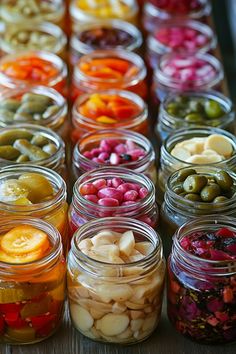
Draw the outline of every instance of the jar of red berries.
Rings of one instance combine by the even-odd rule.
[[[228,343],[236,340],[236,226],[236,219],[223,216],[218,216],[214,215],[191,221],[181,226],[174,236],[172,252],[169,258],[168,267],[168,315],[170,320],[178,332],[193,340],[207,344]]]

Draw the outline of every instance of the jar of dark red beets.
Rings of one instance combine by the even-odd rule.
[[[169,258],[168,267],[168,315],[170,320],[175,327],[177,331],[193,340],[203,343],[214,344],[219,343],[223,344],[236,340],[236,226],[236,219],[223,216],[218,216],[214,215],[192,221],[185,224],[174,234],[172,252]]]

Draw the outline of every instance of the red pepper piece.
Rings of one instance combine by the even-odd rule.
[[[226,237],[224,238],[232,237],[236,237],[235,233],[231,230],[227,228],[222,228],[220,229],[214,234],[218,237]]]
[[[28,323],[24,320],[20,318],[19,313],[7,313],[5,316],[5,321],[9,327],[15,328],[18,329],[27,326]]]
[[[32,323],[33,328],[35,328],[37,330],[42,328],[50,324],[52,325],[52,322],[55,322],[57,317],[57,315],[55,314],[46,314],[42,315],[36,316],[30,318],[30,319]]]
[[[21,304],[11,303],[8,303],[4,304],[0,304],[0,312],[5,314],[8,313],[19,313],[23,307],[25,305]]]
[[[139,112],[139,111],[134,108],[136,107],[125,105],[127,106],[123,105],[125,106],[119,106],[113,107],[113,112],[115,117],[123,119],[127,119],[135,117]]]

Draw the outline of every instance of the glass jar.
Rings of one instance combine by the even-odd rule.
[[[122,49],[130,51],[139,52],[140,48],[142,45],[142,35],[138,28],[131,24],[127,22],[119,20],[102,20],[100,21],[92,22],[82,26],[72,35],[70,43],[70,63],[75,66],[81,56],[88,54],[93,51],[99,49],[111,50],[116,49]]]
[[[14,216],[19,216],[28,220],[28,217],[36,217],[42,219],[55,227],[60,233],[62,239],[65,252],[66,252],[68,245],[68,216],[67,214],[68,210],[66,185],[61,176],[55,172],[44,167],[25,164],[27,165],[19,166],[12,165],[1,169],[0,174],[0,185],[9,180],[17,180],[22,174],[37,174],[46,178],[54,188],[54,195],[43,202],[34,204],[16,204],[5,202],[0,202],[0,217],[7,216],[14,218]],[[33,183],[33,175],[32,176],[32,185]]]
[[[158,8],[158,6],[154,6],[154,3],[147,2],[144,6],[143,15],[143,25],[146,31],[151,33],[158,27],[166,23],[166,21],[175,19],[181,21],[186,19],[186,18],[195,20],[206,21],[206,19],[209,15],[211,11],[211,5],[209,0],[202,0],[198,2],[201,3],[198,9],[194,10],[187,14],[183,14],[182,12],[178,13],[176,10],[178,9],[176,5],[181,4],[179,1],[175,5],[174,9],[170,12],[169,12],[162,8]]]
[[[180,96],[184,98],[190,98],[199,99],[203,101],[207,99],[217,102],[222,108],[225,113],[220,117],[216,118],[205,119],[200,122],[195,122],[188,121],[181,117],[181,118],[176,115],[168,113],[168,105],[174,101],[181,95],[172,94],[168,95],[165,99],[160,106],[159,111],[158,122],[156,126],[156,132],[159,140],[162,142],[171,134],[175,132],[177,129],[197,127],[205,127],[205,126],[221,128],[226,130],[232,133],[235,131],[235,126],[234,122],[235,118],[235,114],[232,101],[227,97],[215,91],[200,91],[196,92],[192,91],[189,91]]]
[[[13,27],[12,25],[7,25],[0,41],[3,54],[8,54],[15,53],[26,50],[44,50],[56,54],[60,56],[64,59],[66,58],[66,49],[67,39],[64,33],[61,28],[51,23],[44,22],[39,24],[29,23],[23,23]]]
[[[163,237],[164,248],[168,253],[171,249],[172,237],[178,228],[186,222],[195,218],[200,217],[209,216],[213,214],[218,215],[223,215],[232,217],[236,217],[236,193],[232,195],[232,197],[223,201],[211,203],[189,200],[176,193],[175,188],[179,183],[177,183],[178,171],[173,173],[172,173],[167,182],[166,191],[164,197],[164,202],[161,208],[161,226]],[[209,166],[194,166],[194,170],[199,173],[209,176],[213,176],[220,170],[219,167]],[[233,179],[233,187],[236,191],[236,174],[230,170],[224,169]]]
[[[155,186],[157,179],[157,175],[155,163],[155,154],[154,149],[149,140],[142,135],[134,132],[123,130],[113,130],[102,130],[85,135],[76,145],[74,149],[73,156],[73,171],[76,178],[82,174],[88,171],[97,169],[97,168],[106,166],[108,163],[97,162],[89,158],[84,155],[85,152],[99,147],[101,141],[106,140],[118,141],[124,144],[128,141],[130,141],[137,145],[139,148],[145,151],[145,155],[139,159],[135,161],[128,161],[125,163],[120,164],[120,166],[136,172],[137,173],[144,174],[151,179]]]
[[[50,251],[45,255],[39,259],[32,262],[18,263],[0,262],[1,285],[0,289],[1,325],[1,343],[16,344],[31,344],[39,342],[51,336],[58,328],[62,320],[65,296],[66,278],[66,267],[64,258],[62,252],[61,238],[58,232],[54,227],[43,221],[35,218],[28,217],[27,219],[20,217],[21,218],[12,217],[1,217],[1,224],[0,229],[1,237],[8,232],[13,232],[13,228],[20,227],[22,231],[24,227],[32,227],[47,234],[51,247]]]
[[[137,24],[138,20],[138,8],[136,0],[116,0],[111,3],[110,1],[106,0],[102,0],[91,2],[92,1],[72,0],[70,6],[70,14],[72,22],[72,28],[74,32],[77,32],[84,24],[89,23],[93,23],[99,20],[112,19],[118,19]]]
[[[93,94],[87,94],[79,97],[74,104],[72,112],[72,122],[73,128],[71,135],[72,142],[75,143],[85,134],[95,130],[116,129],[125,129],[135,131],[141,133],[146,136],[148,136],[148,111],[147,106],[141,97],[129,91],[115,90],[108,90],[106,91],[100,91]],[[93,104],[93,108],[89,109],[89,103]],[[85,111],[86,115],[81,113],[82,110]],[[96,111],[97,117],[95,114]]]
[[[143,98],[147,98],[147,86],[145,81],[146,75],[146,67],[141,57],[134,53],[123,50],[99,50],[83,56],[80,59],[74,69],[72,87],[72,99],[75,99],[82,94],[111,89],[119,89],[131,91],[137,94]],[[113,70],[107,66],[111,64],[111,63],[113,59],[118,63],[118,67]],[[87,72],[88,66],[92,66],[93,70]],[[111,74],[106,74],[107,68]],[[101,70],[105,70],[104,75]],[[94,61],[96,65],[93,65]],[[95,72],[92,76],[93,71]],[[120,68],[120,63],[122,67]],[[100,75],[100,70],[102,74]]]
[[[229,230],[235,234],[235,230],[236,218],[214,215],[189,222],[181,226],[174,236],[172,252],[168,264],[168,316],[177,331],[191,339],[206,344],[225,344],[236,340],[236,313],[235,308],[236,286],[236,275],[235,258],[230,260],[212,260],[198,257],[182,247],[181,241],[186,238],[194,232],[204,233],[208,232],[212,234],[224,230]]]
[[[218,134],[223,136],[227,138],[230,142],[233,148],[233,152],[231,157],[227,158],[220,162],[210,163],[210,165],[214,165],[220,168],[227,168],[235,170],[236,156],[236,137],[232,134],[228,132],[221,129],[208,127],[210,128],[188,128],[188,130],[184,129],[177,130],[174,134],[170,135],[164,142],[161,148],[160,159],[160,169],[158,175],[159,182],[159,186],[162,191],[165,191],[165,187],[167,180],[171,173],[181,168],[187,167],[191,167],[195,168],[199,164],[190,163],[179,159],[175,157],[171,154],[172,149],[179,143],[186,140],[197,137],[207,137],[212,134]]]
[[[71,236],[82,225],[90,220],[102,217],[116,216],[131,217],[142,221],[154,228],[157,226],[158,218],[158,208],[155,202],[155,188],[150,179],[143,175],[123,168],[108,166],[110,167],[105,167],[85,173],[78,179],[74,185],[72,202],[69,213],[69,223]],[[123,205],[115,206],[100,205],[85,198],[80,192],[81,187],[87,183],[92,183],[101,179],[105,179],[107,183],[115,178],[119,178],[125,183],[137,184],[146,189],[148,192],[146,196],[134,202]]]
[[[0,92],[7,88],[17,88],[21,85],[31,84],[34,85],[41,85],[53,88],[65,96],[67,93],[67,69],[66,65],[61,58],[54,54],[42,51],[23,51],[23,52],[6,55],[0,61]]]
[[[199,52],[206,53],[213,50],[216,46],[217,41],[216,36],[213,31],[209,26],[197,21],[187,19],[179,21],[173,20],[166,23],[155,29],[154,33],[150,33],[147,39],[147,60],[150,66],[154,69],[157,67],[161,57],[164,54],[172,52],[179,53],[187,53],[194,54]]]
[[[81,227],[75,234],[72,241],[72,247],[68,259],[68,290],[70,314],[74,326],[84,335],[97,341],[128,344],[137,343],[147,338],[153,331],[160,320],[165,273],[165,261],[162,254],[162,247],[160,238],[151,227],[139,221],[128,218],[115,217],[90,221]],[[106,230],[122,233],[132,229],[136,246],[143,241],[150,244],[152,252],[136,262],[115,264],[110,261],[101,262],[85,255],[79,248],[80,242],[87,239],[87,241],[100,232]],[[123,234],[117,234],[118,238]]]
[[[194,56],[190,54],[179,54],[172,53],[163,55],[154,73],[153,94],[155,100],[162,102],[170,92],[177,92],[179,93],[191,90],[194,91],[214,89],[220,91],[224,75],[222,66],[218,59],[209,54],[197,53]]]
[[[35,124],[47,127],[55,131],[64,138],[66,137],[66,128],[65,124],[67,119],[68,111],[67,103],[64,97],[54,89],[43,86],[34,86],[26,85],[18,88],[5,90],[1,95],[0,100],[0,127],[9,127],[12,125],[23,123]],[[41,95],[45,97],[45,110],[42,114],[42,106],[39,106],[39,110],[36,109],[39,102],[36,95],[33,103],[36,103],[35,108],[33,107],[34,113],[30,114],[26,113],[22,116],[20,115],[16,118],[17,111],[22,109],[22,105],[27,101],[28,105],[32,102],[32,98],[31,94]],[[28,100],[21,101],[24,95],[30,95]],[[20,103],[18,108],[17,101]],[[45,118],[42,117],[45,113]],[[13,102],[16,106],[14,107]]]
[[[21,164],[30,163],[51,169],[61,174],[65,168],[65,145],[60,136],[50,129],[41,126],[29,124],[20,124],[18,125],[14,125],[0,129],[0,168],[13,164]],[[50,144],[55,146],[55,151],[51,150],[52,153],[45,153],[42,144],[45,141],[45,146]],[[36,136],[40,136],[41,141],[39,142],[32,140]],[[19,144],[19,140],[23,140],[20,145],[15,145],[16,140]],[[12,149],[13,145],[16,146],[13,148],[18,150],[18,153]],[[28,143],[24,144],[26,140]]]
[[[56,24],[60,27],[64,28],[65,6],[64,0],[38,0],[30,1],[32,0],[27,0],[23,2],[20,0],[2,0],[1,7],[1,17],[4,22],[11,24],[16,25],[23,23],[35,23],[35,24],[47,21]]]

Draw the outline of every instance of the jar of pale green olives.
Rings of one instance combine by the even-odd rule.
[[[207,127],[209,128],[189,128],[188,130],[184,129],[177,130],[174,134],[169,135],[161,147],[160,160],[160,164],[158,176],[160,191],[165,191],[168,178],[173,172],[185,167],[194,167],[200,165],[205,165],[216,166],[219,168],[227,168],[235,170],[236,162],[236,138],[233,134],[221,129]],[[229,154],[224,155],[224,151],[221,151],[223,144],[227,144],[227,146],[230,150]],[[176,155],[177,145],[179,147]]]
[[[197,217],[205,216],[214,214],[232,216],[236,217],[236,174],[230,170],[224,170],[214,166],[196,166],[192,168],[181,169],[173,173],[169,178],[167,182],[167,186],[161,210],[161,221],[160,226],[163,231],[165,249],[169,252],[171,247],[171,239],[176,230],[183,224],[188,221]]]
[[[234,125],[235,113],[233,109],[233,105],[231,100],[225,96],[215,91],[200,91],[196,92],[190,91],[180,95],[172,94],[168,95],[160,107],[158,121],[156,128],[158,138],[162,141],[170,134],[176,131],[176,129],[207,126],[221,128],[234,133],[235,129]]]

